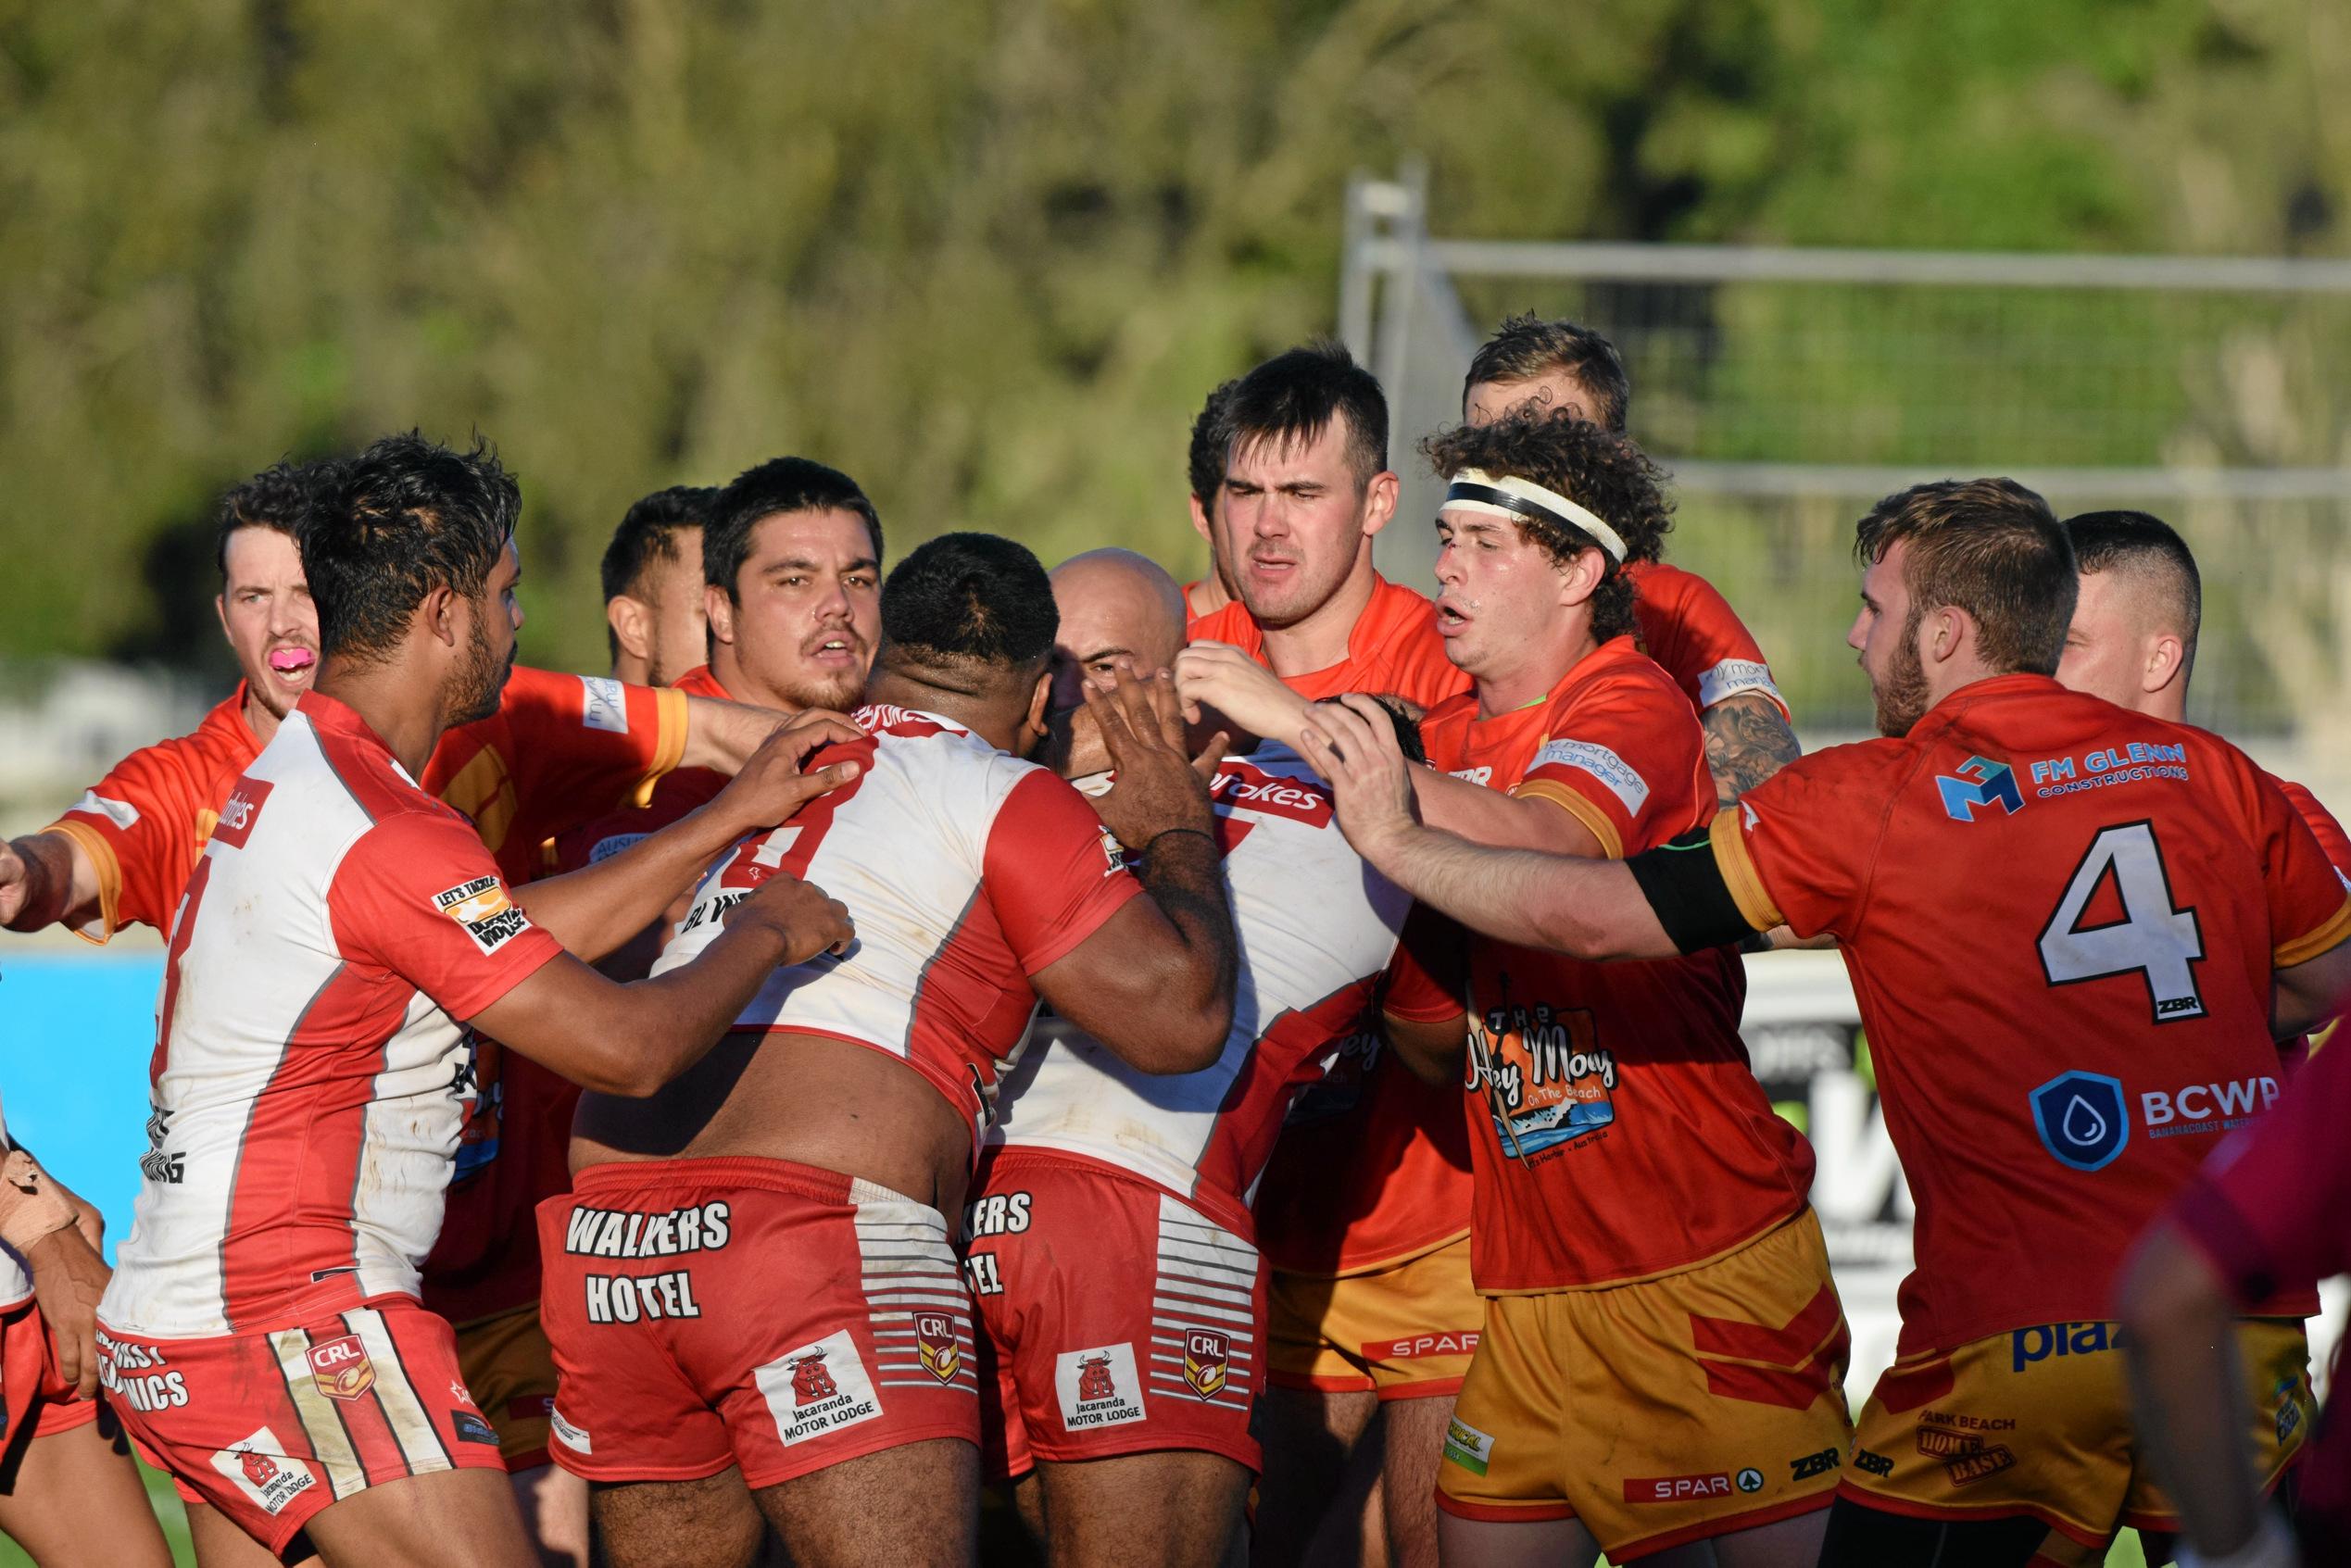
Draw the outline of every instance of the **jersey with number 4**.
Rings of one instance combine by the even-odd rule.
[[[2269,1035],[2273,970],[2317,957],[2351,932],[2345,889],[2293,806],[2241,751],[2202,730],[2145,718],[2030,674],[1974,682],[1943,699],[1904,737],[1826,749],[1792,763],[1714,822],[1716,859],[1749,922],[1836,935],[1853,980],[1891,1135],[1916,1199],[1916,1271],[1901,1288],[1904,1356],[2025,1326],[2111,1317],[2114,1273],[2129,1244],[2181,1189],[2223,1135],[2253,1119],[2278,1095],[2278,1057]]]
[[[1065,1020],[1042,1020],[1018,1067],[1008,1076],[999,1121],[987,1136],[990,1145],[1072,1153],[1134,1173],[1191,1201],[1238,1236],[1254,1236],[1248,1210],[1290,1102],[1301,1087],[1319,1079],[1360,1024],[1375,983],[1392,958],[1411,899],[1363,862],[1336,826],[1329,789],[1301,759],[1283,747],[1268,746],[1252,756],[1226,758],[1213,785],[1219,841],[1241,952],[1233,1023],[1217,1062],[1194,1073],[1154,1075],[1136,1071]]]
[[[811,801],[783,826],[748,840],[705,880],[653,972],[660,975],[690,960],[716,938],[726,910],[779,872],[814,883],[849,909],[857,938],[845,955],[826,955],[774,972],[733,1025],[735,1033],[804,1033],[863,1046],[901,1060],[951,1103],[978,1136],[992,1116],[1000,1073],[1015,1059],[1038,1003],[1030,978],[1075,949],[1140,890],[1084,797],[1054,773],[999,751],[949,719],[906,709],[868,705],[851,716],[868,736],[816,753],[809,769],[854,760],[861,770],[852,782]]]

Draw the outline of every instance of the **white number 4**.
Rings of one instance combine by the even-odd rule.
[[[2206,1010],[2196,987],[2193,963],[2205,956],[2194,909],[2174,907],[2161,852],[2148,822],[2103,829],[2089,847],[2040,938],[2039,950],[2050,984],[2062,985],[2133,972],[2142,973],[2148,986],[2156,1022],[2202,1017]],[[2121,921],[2086,927],[2080,922],[2109,872],[2122,909]]]

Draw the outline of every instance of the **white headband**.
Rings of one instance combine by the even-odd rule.
[[[1620,535],[1593,512],[1564,495],[1518,476],[1494,476],[1477,469],[1461,470],[1450,483],[1442,506],[1516,520],[1529,519],[1578,529],[1592,537],[1616,562],[1624,562],[1628,548]]]

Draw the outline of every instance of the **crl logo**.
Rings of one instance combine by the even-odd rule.
[[[1956,770],[1958,776],[1938,775],[1936,780],[1942,806],[1952,819],[1964,822],[1973,822],[1975,808],[1998,804],[2007,815],[2021,810],[2024,801],[2010,767],[2006,763],[1973,756]]]
[[[2130,1129],[2122,1084],[2115,1077],[2075,1070],[2063,1073],[2034,1089],[2029,1097],[2037,1130],[2045,1148],[2062,1164],[2079,1171],[2094,1172],[2112,1162],[2127,1145]]]

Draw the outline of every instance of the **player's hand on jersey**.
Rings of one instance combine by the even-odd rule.
[[[111,1273],[78,1222],[36,1240],[24,1253],[43,1318],[54,1336],[59,1376],[84,1399],[95,1396],[98,1362],[95,1346],[95,1313]]]
[[[864,732],[840,714],[811,709],[792,716],[773,729],[719,796],[717,803],[735,817],[744,833],[774,827],[786,821],[808,800],[854,780],[860,770],[856,761],[836,762],[809,773],[801,771],[806,759],[824,746],[864,739]]]
[[[1240,731],[1293,746],[1312,705],[1284,685],[1275,674],[1236,646],[1212,641],[1193,642],[1178,654],[1173,671],[1185,718],[1197,721],[1205,709]]]
[[[1123,845],[1139,851],[1158,834],[1178,827],[1213,834],[1215,822],[1208,787],[1229,738],[1223,731],[1213,735],[1197,758],[1187,751],[1184,715],[1171,673],[1163,671],[1145,679],[1119,671],[1109,690],[1089,683],[1084,694],[1087,709],[1100,728],[1115,779],[1111,789],[1091,801],[1103,823]]]
[[[1350,843],[1370,859],[1377,845],[1411,831],[1414,824],[1414,795],[1408,762],[1398,741],[1390,714],[1370,696],[1349,693],[1334,702],[1313,705],[1301,738],[1301,754],[1334,789],[1337,819]]]
[[[845,906],[829,897],[821,887],[788,874],[772,874],[750,896],[731,907],[722,919],[730,930],[748,922],[764,922],[779,933],[786,947],[778,966],[787,967],[807,961],[821,953],[844,954],[855,938],[854,925]]]

